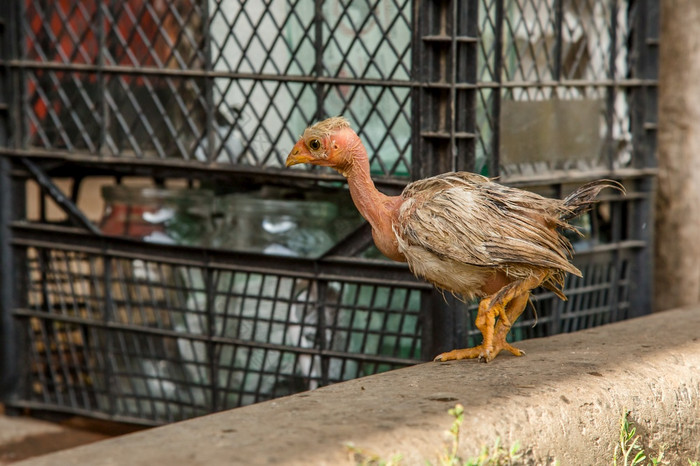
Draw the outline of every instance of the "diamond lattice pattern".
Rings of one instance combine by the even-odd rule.
[[[520,102],[561,100],[598,102],[600,110],[597,122],[591,121],[590,125],[597,126],[599,141],[612,141],[606,145],[601,143],[598,155],[587,160],[548,161],[512,164],[501,164],[501,175],[530,175],[553,168],[572,168],[589,169],[593,166],[609,164],[619,167],[631,163],[630,111],[625,86],[610,85],[612,81],[628,79],[631,67],[627,51],[634,21],[634,10],[630,10],[626,0],[611,2],[567,0],[507,0],[503,3],[501,24],[498,23],[498,0],[481,0],[479,10],[480,36],[478,74],[479,80],[484,83],[507,83],[496,88],[489,85],[481,87],[478,92],[476,114],[478,130],[476,172],[488,173],[488,164],[497,144],[502,145],[509,129],[499,119],[506,101]],[[501,26],[500,51],[495,36]],[[612,95],[612,108],[607,108],[608,95]],[[500,123],[501,133],[497,135],[494,129]],[[518,108],[512,104],[509,109]]]
[[[27,72],[28,106],[28,143],[35,147],[87,152],[104,156],[193,160],[259,166],[280,166],[294,141],[306,126],[325,116],[345,114],[370,146],[373,170],[377,175],[408,176],[410,163],[410,104],[412,3],[408,0],[325,1],[318,17],[313,0],[274,0],[267,2],[236,2],[232,0],[180,0],[153,2],[129,0],[123,2],[27,0],[23,26],[26,60],[67,64],[68,70],[37,69]],[[77,72],[74,65],[88,65]]]

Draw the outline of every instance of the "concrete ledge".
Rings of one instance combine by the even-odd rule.
[[[446,410],[458,402],[465,406],[465,418],[461,434],[460,452],[464,457],[475,456],[482,445],[491,445],[498,436],[506,446],[519,440],[528,464],[549,464],[555,457],[561,465],[610,464],[623,409],[631,410],[630,418],[638,425],[638,432],[655,447],[664,443],[669,464],[688,464],[688,459],[700,460],[700,307],[672,311],[568,335],[532,340],[519,344],[528,354],[520,359],[504,354],[488,365],[470,361],[425,364],[360,379],[256,405],[220,413],[107,440],[18,463],[25,465],[137,465],[300,464],[352,464],[344,445],[347,441],[389,459],[395,452],[403,455],[402,464],[425,464],[426,459],[435,463],[452,420]]]

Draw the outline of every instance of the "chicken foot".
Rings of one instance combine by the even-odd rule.
[[[504,348],[516,356],[522,356],[525,352],[509,344],[506,340],[507,335],[512,327],[512,323],[516,321],[526,308],[530,297],[530,292],[528,291],[515,297],[508,305],[506,313],[508,318],[508,322],[501,319],[495,325],[493,341],[493,348],[491,352],[491,358],[487,362],[496,357]]]
[[[525,353],[506,342],[506,337],[512,326],[525,309],[529,301],[530,290],[538,286],[545,277],[546,273],[541,273],[527,279],[512,283],[490,297],[483,298],[480,303],[475,324],[482,334],[483,338],[482,344],[472,348],[456,349],[439,355],[433,360],[442,361],[479,358],[485,362],[491,362],[503,349],[507,350],[516,356],[520,356]],[[499,316],[498,322],[494,319]]]
[[[515,298],[505,307],[505,311],[501,317],[499,314],[499,320],[494,323],[497,312],[493,307],[489,310],[490,298],[485,298],[481,301],[476,321],[477,328],[483,333],[483,344],[471,348],[457,349],[439,355],[433,360],[442,361],[478,358],[486,362],[492,361],[504,348],[517,356],[522,356],[523,352],[509,344],[505,339],[513,323],[524,310],[528,302],[529,291]]]

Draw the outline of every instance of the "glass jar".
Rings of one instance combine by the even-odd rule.
[[[105,209],[99,227],[105,234],[130,237],[158,243],[201,246],[208,244],[212,231],[212,215],[214,200],[213,192],[207,190],[191,189],[169,189],[149,187],[138,187],[119,185],[111,185],[102,187],[102,195],[105,202]]]
[[[260,253],[314,258],[319,257],[335,244],[332,225],[338,214],[337,206],[331,202],[272,199],[262,199],[250,195],[232,194],[221,197],[217,202],[222,215],[212,243],[216,247]]]

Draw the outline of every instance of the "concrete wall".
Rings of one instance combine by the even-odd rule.
[[[446,411],[459,402],[465,406],[465,419],[460,434],[459,454],[465,458],[477,455],[482,446],[491,445],[498,437],[505,446],[519,441],[525,454],[522,464],[551,464],[557,459],[561,465],[611,464],[622,412],[628,410],[648,451],[655,452],[663,445],[669,464],[688,464],[688,459],[700,460],[700,307],[670,311],[576,333],[521,342],[527,354],[520,358],[504,354],[488,365],[472,361],[424,364],[363,378],[296,395],[120,437],[18,463],[25,465],[175,465],[260,464],[328,465],[353,464],[356,459],[347,453],[346,442],[387,459],[398,453],[403,456],[402,464],[436,464],[452,420]]]

